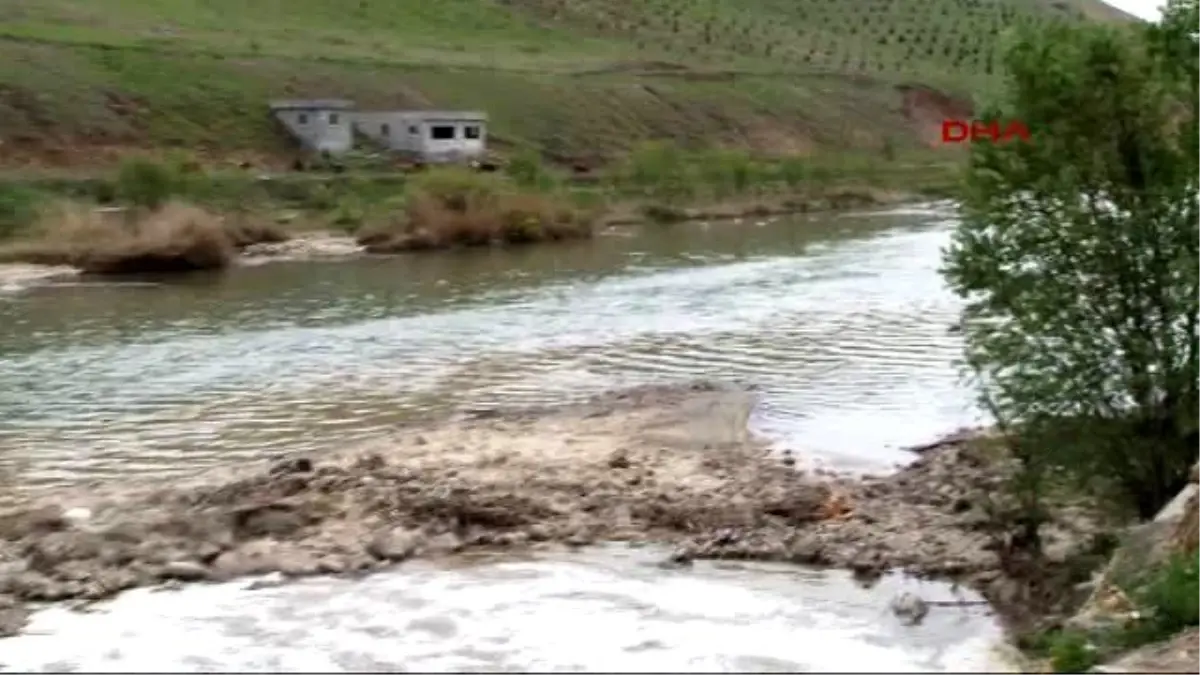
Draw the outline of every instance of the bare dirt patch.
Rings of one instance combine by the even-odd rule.
[[[941,124],[947,120],[970,120],[974,111],[970,101],[952,96],[930,87],[910,84],[897,87],[902,97],[902,112],[922,141],[931,147],[945,146],[941,139]]]

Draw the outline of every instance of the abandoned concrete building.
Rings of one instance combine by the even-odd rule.
[[[340,100],[312,100],[308,101],[278,101],[271,104],[272,113],[294,137],[307,149],[332,155],[344,154],[354,147],[356,134],[366,138],[385,149],[412,160],[428,163],[466,162],[483,157],[486,153],[487,117],[485,113],[468,111],[355,111],[353,102]]]
[[[306,150],[334,155],[344,153],[353,148],[354,142],[352,122],[349,118],[353,105],[351,101],[332,99],[328,100],[297,100],[275,101],[270,104],[272,114]]]
[[[481,157],[486,151],[486,114],[478,112],[456,111],[396,111],[392,112],[358,112],[354,118],[355,130],[389,149],[424,162],[439,163],[468,161]]]

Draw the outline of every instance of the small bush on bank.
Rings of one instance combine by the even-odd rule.
[[[518,244],[586,237],[591,235],[591,216],[558,195],[524,191],[503,176],[476,173],[455,168],[430,170],[414,179],[408,189],[403,218],[397,218],[387,225],[365,229],[357,239],[372,252],[382,253],[461,246],[467,247],[500,244]]]
[[[706,153],[696,158],[700,181],[718,198],[743,194],[763,180],[761,169],[754,161],[748,153],[738,150],[724,150]]]
[[[1195,554],[1178,553],[1170,557],[1162,567],[1151,572],[1143,582],[1131,590],[1130,594],[1135,603],[1144,610],[1144,616],[1127,630],[1124,637],[1126,641],[1139,644],[1160,640],[1191,626],[1200,625],[1200,563]]]
[[[1098,662],[1096,649],[1089,641],[1086,634],[1075,631],[1065,631],[1055,634],[1049,645],[1050,665],[1053,672],[1058,673],[1083,673],[1088,671]]]
[[[354,233],[361,228],[366,218],[366,210],[361,200],[348,195],[339,200],[330,217],[330,223],[334,229],[347,233]]]
[[[523,189],[549,191],[555,189],[558,182],[555,175],[544,165],[539,154],[535,151],[529,149],[518,154],[508,161],[505,167],[505,174],[519,187]]]
[[[641,145],[634,149],[622,166],[618,167],[612,179],[619,189],[632,189],[671,205],[695,196],[696,178],[694,168],[685,153],[673,144],[665,142],[650,142]]]
[[[171,168],[163,164],[141,158],[124,161],[121,165],[117,177],[115,191],[118,199],[131,205],[151,209],[156,209],[162,206],[176,193],[178,186],[177,177]]]
[[[31,189],[22,186],[12,185],[0,185],[0,239],[11,237],[19,233],[36,221],[41,203],[41,195]]]

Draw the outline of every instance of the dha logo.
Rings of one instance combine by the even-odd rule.
[[[1017,139],[1026,142],[1030,141],[1031,135],[1026,125],[1019,121],[1011,121],[1002,125],[1000,121],[958,120],[944,120],[941,127],[941,139],[943,143],[983,142],[998,143],[1005,143]]]

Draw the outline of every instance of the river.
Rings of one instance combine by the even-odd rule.
[[[334,262],[281,262],[243,267],[223,275],[159,283],[53,283],[0,296],[0,480],[8,494],[121,477],[183,475],[205,467],[297,449],[320,451],[376,438],[417,415],[479,407],[552,403],[624,385],[712,378],[753,382],[763,396],[751,426],[808,465],[881,472],[909,458],[902,448],[976,420],[953,365],[960,344],[948,330],[959,308],[936,274],[953,213],[944,205],[731,224],[696,223],[610,232],[594,241],[557,246]],[[280,587],[252,589],[236,584],[126,593],[100,610],[103,617],[51,608],[36,616],[29,635],[0,642],[0,663],[12,669],[211,670],[535,669],[542,670],[932,670],[995,669],[998,627],[978,609],[945,609],[920,627],[902,628],[885,610],[890,594],[910,581],[891,578],[868,592],[839,574],[757,565],[699,565],[689,572],[668,572],[646,564],[648,552],[605,547],[566,557],[466,561],[454,569],[416,565],[357,581],[315,579]],[[925,584],[924,596],[950,593],[943,585]]]

